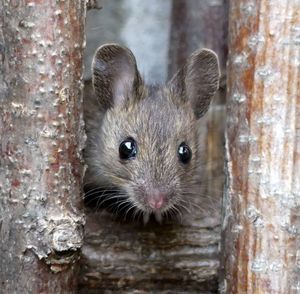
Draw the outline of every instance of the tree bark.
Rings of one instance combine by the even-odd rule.
[[[216,106],[207,117],[202,119],[202,132],[204,149],[203,153],[209,162],[204,168],[206,175],[203,188],[199,187],[199,194],[207,195],[213,204],[205,214],[200,208],[195,210],[191,220],[183,224],[154,224],[142,225],[119,222],[107,213],[87,212],[87,223],[81,270],[79,277],[80,281],[80,293],[101,293],[107,290],[117,293],[130,293],[134,291],[162,293],[218,293],[219,250],[221,213],[221,191],[223,187],[223,132],[224,106]],[[174,1],[170,49],[170,62],[174,67],[170,68],[170,76],[184,64],[185,58],[193,51],[204,45],[222,53],[222,64],[225,65],[224,39],[226,35],[226,25],[221,24],[211,27],[211,33],[209,37],[203,28],[210,27],[211,17],[218,20],[222,23],[226,23],[226,6],[223,2],[207,1],[199,6],[199,1],[179,1]],[[179,29],[189,44],[182,49],[178,44]],[[184,15],[180,14],[182,10],[177,6],[179,2],[188,4]],[[194,15],[188,27],[184,25],[190,15]],[[198,205],[203,207],[203,198],[199,195]],[[193,34],[189,33],[190,27],[194,27]],[[86,96],[92,95],[87,89]],[[180,53],[181,59],[176,58]],[[206,13],[211,13],[209,18]],[[178,20],[182,21],[181,27]],[[219,40],[214,42],[215,37]],[[190,42],[192,37],[194,42]]]
[[[299,85],[300,45],[300,2],[295,0],[250,1],[246,0],[232,0],[230,7],[229,35],[228,106],[226,152],[227,160],[227,188],[225,193],[223,230],[225,275],[222,290],[225,293],[300,293],[300,269],[299,265],[300,227],[300,93]]]
[[[0,283],[1,293],[70,293],[75,291],[77,262],[83,238],[83,217],[80,207],[80,187],[82,174],[81,151],[83,144],[83,125],[81,112],[82,72],[82,57],[84,37],[85,1],[9,1],[3,0],[0,4],[0,63],[0,135],[1,139],[0,160]]]

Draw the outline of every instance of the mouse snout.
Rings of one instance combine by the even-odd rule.
[[[150,208],[154,210],[158,210],[162,208],[165,204],[167,200],[167,194],[163,192],[156,189],[152,189],[147,193],[146,197],[146,201],[150,207]]]

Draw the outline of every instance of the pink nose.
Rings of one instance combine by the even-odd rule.
[[[161,208],[164,202],[164,200],[162,199],[149,199],[149,206],[153,209],[157,209]]]
[[[152,209],[160,209],[164,204],[166,199],[166,195],[163,193],[157,190],[153,190],[149,196],[147,197],[147,201],[149,205]]]

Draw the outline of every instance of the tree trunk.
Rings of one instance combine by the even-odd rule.
[[[1,293],[69,293],[75,291],[76,279],[76,266],[82,241],[83,216],[80,210],[80,189],[82,168],[80,155],[83,144],[83,128],[81,111],[82,73],[82,58],[84,35],[85,1],[9,1],[3,0],[0,4],[0,63],[0,133],[1,139],[0,164],[0,283]]]
[[[300,3],[296,0],[248,1],[232,0],[230,7],[228,89],[228,108],[226,154],[227,158],[227,186],[224,203],[224,257],[225,275],[222,289],[224,293],[300,293],[300,269],[299,265],[300,251],[300,199],[300,89],[299,84],[300,46]]]
[[[184,224],[152,224],[146,226],[119,222],[106,213],[87,212],[87,220],[85,241],[84,245],[81,272],[79,276],[80,282],[80,293],[101,293],[107,290],[117,293],[131,293],[135,290],[171,293],[217,293],[218,287],[219,252],[221,212],[220,206],[223,181],[223,141],[222,124],[224,117],[224,106],[217,106],[202,122],[203,139],[204,145],[208,146],[203,153],[210,163],[204,168],[206,172],[206,179],[202,193],[209,196],[213,205],[206,215],[200,209],[195,211],[191,221]],[[214,49],[221,53],[222,64],[225,64],[224,57],[227,53],[224,49],[226,30],[226,6],[213,0],[199,6],[199,1],[180,1],[174,0],[170,50],[170,63],[175,66],[170,69],[170,75],[182,66],[185,59],[192,51],[204,46]],[[178,46],[177,37],[180,31],[187,41],[193,38],[193,42],[182,48]],[[220,20],[220,24],[211,27],[210,38],[204,28],[211,25],[211,18]],[[180,15],[182,11],[179,4],[188,3],[184,15]],[[185,26],[190,15],[194,15],[189,26]],[[198,205],[203,206],[201,195],[199,195],[199,201]],[[190,27],[195,27],[194,34],[189,33]],[[183,22],[180,27],[177,17]],[[182,59],[175,58],[182,53]],[[216,37],[219,41],[213,42]],[[85,95],[90,95],[87,91]]]

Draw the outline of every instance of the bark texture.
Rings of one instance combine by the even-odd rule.
[[[194,216],[193,222],[186,225],[172,224],[159,225],[155,224],[142,225],[119,222],[106,213],[101,214],[89,212],[87,216],[86,233],[81,262],[82,266],[79,277],[80,283],[80,293],[102,293],[106,290],[115,293],[133,293],[133,291],[152,291],[162,293],[182,292],[187,293],[217,293],[217,271],[219,264],[217,252],[220,230],[216,221],[212,218],[207,218],[204,225],[199,213]]]
[[[0,159],[0,293],[70,293],[75,291],[76,277],[76,266],[83,237],[83,216],[80,210],[81,158],[83,135],[81,108],[82,76],[82,58],[84,35],[85,1],[9,1],[3,0],[0,4],[0,129],[1,144]]]
[[[248,1],[231,0],[230,9],[229,39],[228,98],[227,135],[226,149],[227,157],[227,187],[224,203],[224,255],[225,274],[222,291],[226,293],[300,293],[300,268],[299,263],[300,229],[300,104],[299,74],[300,58],[300,2],[296,0]]]
[[[151,291],[158,293],[217,293],[218,287],[219,252],[221,212],[221,192],[223,185],[223,138],[224,106],[216,105],[206,117],[202,119],[203,151],[203,157],[207,159],[207,164],[203,166],[207,174],[202,187],[199,187],[199,200],[198,205],[203,207],[202,197],[208,196],[210,200],[210,209],[205,212],[196,209],[190,220],[183,224],[151,224],[146,226],[119,222],[106,213],[87,212],[86,236],[84,245],[81,271],[79,276],[80,282],[80,293],[101,293],[106,290],[115,293],[134,293],[143,293]],[[225,63],[224,58],[226,54],[224,37],[226,33],[226,4],[221,1],[203,1],[200,6],[198,1],[179,1],[175,0],[173,6],[173,11],[170,50],[170,76],[181,67],[190,53],[200,47],[214,48],[221,55],[223,67]],[[217,19],[223,24],[216,25],[213,19]],[[92,95],[88,86],[85,95]],[[180,3],[187,6],[184,11],[180,7]],[[209,37],[206,30],[208,26],[210,30]],[[184,35],[184,40],[180,39],[179,35]],[[217,37],[219,42],[212,41]],[[189,30],[193,27],[192,34]],[[186,46],[182,47],[186,40]],[[208,12],[211,18],[207,16]],[[192,14],[193,18],[189,20]]]

